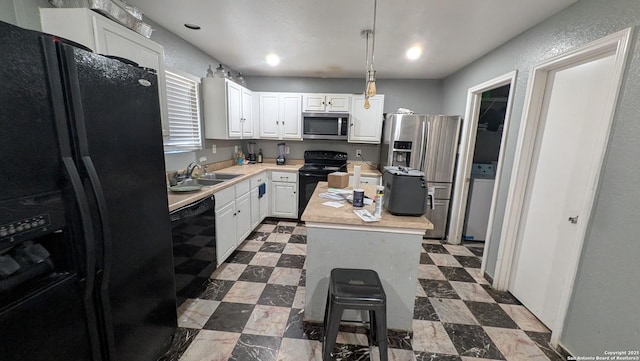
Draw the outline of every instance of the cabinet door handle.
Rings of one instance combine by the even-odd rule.
[[[239,210],[237,211],[238,215],[241,211]]]
[[[354,123],[350,123],[350,126],[354,126]]]

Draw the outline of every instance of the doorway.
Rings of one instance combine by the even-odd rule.
[[[518,141],[497,260],[494,287],[500,290],[508,289],[545,324],[552,330],[552,345],[558,344],[578,268],[581,251],[598,186],[600,172],[604,158],[629,42],[630,28],[550,60],[532,69]]]
[[[511,85],[507,84],[494,89],[487,90],[481,94],[481,103],[475,142],[466,209],[462,232],[462,241],[479,242],[485,242],[495,181],[496,169],[500,153],[500,148],[504,132],[504,122],[506,115],[508,97]]]
[[[454,194],[452,202],[448,238],[447,242],[453,244],[460,244],[463,239],[463,232],[465,228],[465,221],[469,204],[469,192],[474,162],[488,164],[490,169],[488,177],[493,178],[491,185],[482,184],[486,190],[475,193],[485,195],[485,201],[480,203],[490,203],[488,209],[483,205],[484,212],[480,221],[486,228],[480,230],[481,238],[485,241],[482,245],[484,249],[481,268],[481,274],[485,272],[487,256],[487,251],[491,237],[493,220],[497,195],[500,184],[500,177],[504,155],[504,146],[505,142],[501,141],[508,133],[514,88],[517,72],[513,71],[495,78],[469,89],[465,114],[466,120],[463,124],[454,185]],[[489,192],[491,193],[489,202],[486,199]],[[495,140],[500,137],[500,141]],[[486,145],[491,142],[491,146]]]

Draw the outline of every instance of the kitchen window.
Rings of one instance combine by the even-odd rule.
[[[189,74],[173,69],[165,69],[167,101],[169,124],[169,135],[164,142],[164,151],[169,153],[193,151],[202,149],[202,128],[200,118],[200,110],[199,91],[200,79]]]

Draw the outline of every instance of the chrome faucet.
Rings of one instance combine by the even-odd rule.
[[[193,172],[196,168],[201,169],[201,165],[195,162],[191,162],[188,166],[186,170],[185,178],[192,178],[192,174]]]

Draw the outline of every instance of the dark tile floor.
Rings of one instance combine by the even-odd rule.
[[[216,360],[302,361],[321,360],[321,325],[303,323],[305,284],[306,229],[302,223],[266,219],[248,238],[230,258],[213,273],[205,285],[194,291],[179,308],[179,328],[173,348],[164,359],[185,361]],[[480,273],[482,244],[449,245],[425,240],[419,270],[412,336],[390,332],[389,360],[417,361],[430,360],[564,360],[549,346],[550,332],[530,312],[508,293],[493,290]],[[335,360],[379,360],[378,348],[370,345],[363,327],[344,325],[338,337],[335,353]]]

